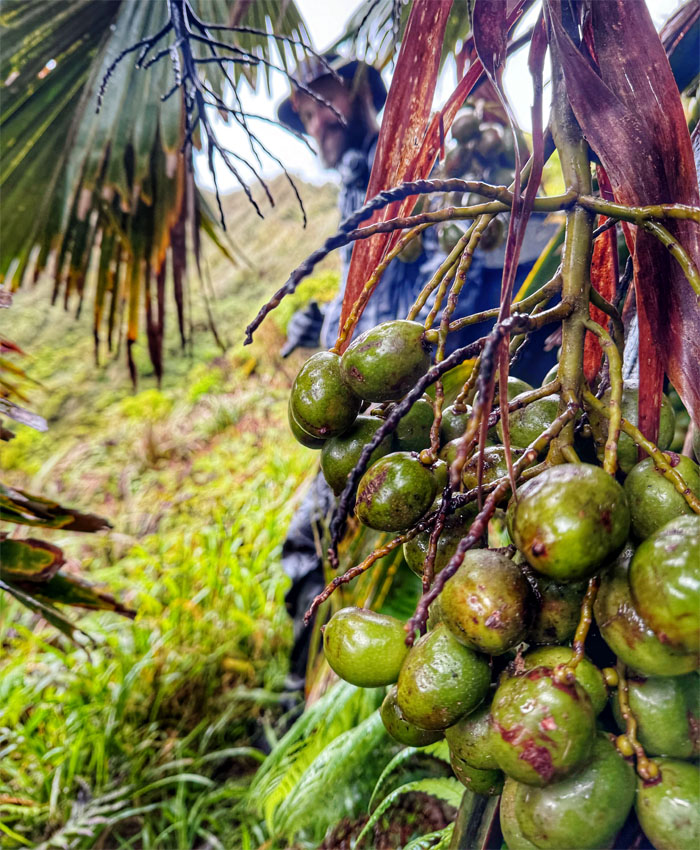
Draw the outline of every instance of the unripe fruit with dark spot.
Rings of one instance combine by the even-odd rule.
[[[516,789],[513,808],[524,837],[542,850],[599,850],[610,846],[624,823],[633,805],[635,794],[635,775],[633,767],[616,750],[605,735],[599,733],[595,738],[590,760],[578,772],[563,780],[543,788],[521,785]]]
[[[424,337],[425,330],[422,324],[405,320],[396,320],[383,323],[361,334],[347,349],[340,360],[340,371],[347,384],[357,396],[367,401],[377,402],[398,399],[405,395],[427,371],[430,366],[431,347]]]
[[[635,809],[643,831],[656,850],[697,850],[700,843],[700,771],[697,766],[686,762],[663,758],[655,761],[660,771],[660,782],[649,783],[639,780]]]
[[[434,416],[432,404],[424,399],[418,399],[399,422],[395,432],[397,447],[400,451],[418,452],[430,446],[430,434]]]
[[[561,581],[577,581],[591,575],[617,554],[626,541],[629,528],[629,510],[623,489],[613,478],[598,467],[587,464],[563,464],[546,470],[520,488],[512,522],[514,542],[535,570]]]
[[[461,539],[467,535],[471,521],[476,513],[476,506],[470,506],[469,515],[465,517],[462,513],[449,515],[445,518],[445,523],[437,545],[434,567],[434,574],[440,572],[447,564],[454,554]],[[408,565],[415,574],[422,577],[424,560],[428,554],[431,530],[422,532],[403,544],[404,557]]]
[[[325,479],[335,494],[339,495],[346,485],[348,476],[357,464],[364,447],[374,436],[376,432],[383,423],[381,419],[371,416],[359,416],[347,432],[327,440],[321,451],[321,468]],[[372,453],[368,462],[370,466],[382,457],[391,451],[391,436],[387,435]]]
[[[700,515],[693,514],[675,519],[665,525],[644,541],[635,552],[630,565],[629,582],[636,608],[661,641],[683,651],[695,653],[700,652]]]
[[[340,434],[349,429],[359,412],[361,401],[341,377],[339,356],[326,350],[315,354],[304,364],[295,379],[290,396],[290,406],[294,419],[301,429],[315,438],[328,438]]]
[[[407,720],[424,729],[443,730],[452,725],[461,717],[473,710],[481,703],[487,692],[490,679],[490,667],[485,657],[461,645],[454,637],[445,625],[441,624],[418,640],[407,656],[399,675],[397,699],[398,704]]]
[[[698,668],[700,657],[698,653],[689,654],[661,642],[637,609],[633,601],[628,580],[629,564],[634,551],[631,546],[625,548],[612,566],[602,575],[600,587],[594,605],[594,616],[603,638],[620,660],[633,669],[644,675],[653,676],[676,676],[688,673]]]
[[[288,421],[290,429],[294,437],[299,443],[307,448],[315,450],[320,449],[326,444],[326,439],[315,437],[305,432],[295,419],[290,402],[288,405]]]
[[[551,668],[540,667],[502,681],[495,694],[491,710],[491,724],[494,734],[491,746],[499,767],[511,777],[527,784],[542,786],[561,779],[578,769],[590,755],[595,728],[595,715],[590,699],[582,687],[575,682],[570,684],[556,681]]]
[[[507,464],[504,446],[492,446],[485,448],[483,455],[482,485],[490,484],[507,475]],[[462,474],[462,480],[466,490],[476,489],[478,482],[478,454],[475,454],[464,466]],[[513,447],[511,451],[513,464],[524,454],[523,450]],[[507,492],[502,498],[507,499]]]
[[[509,413],[509,433],[512,445],[525,449],[539,437],[552,423],[558,415],[559,395],[553,394],[529,403],[524,407]],[[497,426],[498,436],[503,440],[503,427],[500,420]],[[512,400],[517,401],[518,395]]]
[[[526,638],[528,643],[540,645],[555,645],[564,643],[574,636],[580,617],[581,604],[587,588],[587,582],[561,583],[538,574],[533,574],[539,597],[539,602],[533,623]]]
[[[643,540],[674,518],[680,516],[694,514],[683,496],[675,488],[674,483],[666,479],[654,465],[652,458],[646,458],[632,468],[625,481],[624,487],[630,507],[632,529],[636,537]],[[686,484],[696,496],[700,496],[700,470],[697,464],[689,458],[670,452],[665,452],[666,457],[683,478]]]
[[[492,731],[489,720],[490,716],[490,703],[476,709],[445,730],[445,737],[451,750],[468,764],[482,770],[498,770],[498,764],[492,751],[491,744]]]
[[[332,669],[345,681],[360,687],[375,687],[395,683],[408,652],[405,642],[406,635],[401,622],[396,618],[360,608],[345,608],[337,612],[324,628],[323,639],[325,657]]]
[[[585,690],[589,697],[596,716],[604,709],[608,699],[608,692],[600,670],[588,659],[584,657],[577,665],[573,671],[577,683]],[[541,666],[553,668],[569,663],[574,655],[572,648],[560,646],[551,646],[537,649],[527,653],[522,659],[522,667],[526,670]]]
[[[520,642],[527,632],[533,602],[529,583],[519,568],[508,558],[496,552],[485,549],[466,552],[463,563],[441,592],[441,605],[444,621],[458,640],[466,646],[490,655],[500,655]]]
[[[422,465],[416,455],[404,452],[395,452],[382,458],[366,471],[358,486],[355,511],[362,523],[377,530],[388,531],[400,531],[410,528],[428,511],[436,495],[437,482],[431,469]]]

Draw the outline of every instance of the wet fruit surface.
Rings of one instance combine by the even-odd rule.
[[[343,434],[329,439],[323,447],[321,454],[321,468],[325,479],[336,495],[340,494],[346,485],[348,476],[359,460],[363,448],[372,438],[382,424],[382,420],[372,416],[358,416],[350,428]],[[391,438],[389,434],[372,453],[368,465],[370,466],[383,456],[391,452]]]
[[[403,451],[414,451],[418,452],[430,445],[430,433],[434,415],[432,404],[424,399],[418,399],[412,406],[406,415],[400,420],[395,433],[396,440],[398,448]]]
[[[302,367],[294,381],[290,398],[291,410],[298,425],[311,436],[319,438],[328,438],[344,432],[352,425],[359,411],[361,401],[342,379],[340,373],[340,361],[337,355],[327,351],[321,351],[311,357]]]
[[[665,525],[640,545],[631,561],[629,575],[629,581],[633,599],[639,612],[661,641],[684,651],[697,653],[700,649],[700,516],[694,514],[673,520]]]
[[[600,734],[595,738],[590,760],[572,776],[543,788],[519,785],[514,794],[513,809],[523,836],[542,850],[598,850],[609,846],[624,823],[633,805],[635,794],[635,775],[633,767],[621,756],[605,735]]]
[[[391,684],[397,680],[401,666],[407,654],[403,624],[398,619],[361,608],[345,608],[337,612],[325,626],[323,640],[325,657],[333,670],[344,680],[361,687],[373,687]]]
[[[443,730],[477,707],[485,697],[490,682],[490,667],[485,657],[461,645],[444,625],[440,625],[416,642],[406,659],[399,675],[397,701],[406,719],[424,729]]]
[[[489,484],[507,475],[507,466],[504,446],[493,446],[485,449],[483,459],[482,485]],[[466,490],[477,488],[478,463],[477,458],[473,457],[465,464],[462,475],[463,484]],[[523,451],[514,447],[511,452],[514,463],[522,456]]]
[[[661,781],[655,784],[639,781],[635,807],[639,821],[645,834],[650,840],[656,850],[696,850],[700,843],[700,771],[696,765],[671,759],[657,759],[656,763],[660,769]]]
[[[650,676],[673,676],[682,675],[697,669],[699,662],[698,654],[689,654],[662,643],[634,606],[628,580],[629,565],[633,552],[632,547],[626,547],[610,568],[603,574],[599,591],[594,604],[594,616],[604,640],[610,648],[624,663],[640,673]]]
[[[626,541],[629,528],[629,511],[623,488],[600,468],[587,464],[564,464],[546,470],[518,490],[518,501],[513,513],[513,531],[515,544],[535,570],[562,581],[576,581],[591,575],[609,559],[615,556]]]
[[[403,452],[395,452],[382,458],[367,470],[357,487],[356,512],[361,522],[374,529],[388,531],[404,530],[415,524],[430,507],[436,494],[437,482],[431,470],[420,463],[417,455]]]
[[[595,713],[586,692],[577,683],[569,684],[555,681],[550,668],[540,667],[502,681],[495,694],[491,710],[492,746],[498,764],[505,773],[521,782],[542,786],[561,779],[576,770],[589,757],[595,729]]]
[[[445,737],[452,752],[469,765],[484,770],[496,770],[498,765],[490,745],[492,733],[489,720],[490,712],[490,703],[476,709],[445,730]]]
[[[434,573],[438,572],[445,567],[455,552],[460,540],[468,533],[470,520],[476,513],[475,509],[472,509],[470,518],[462,515],[451,515],[447,517],[442,532],[438,541],[434,566]],[[421,576],[423,572],[423,565],[428,552],[430,540],[430,531],[425,531],[403,544],[404,557],[408,565],[417,575]]]
[[[637,736],[647,755],[660,755],[685,759],[700,755],[700,678],[695,672],[688,675],[678,677],[628,678],[628,698],[629,706],[637,722]],[[612,704],[618,726],[623,732],[625,727],[616,699]]]
[[[673,483],[665,478],[655,466],[651,458],[647,458],[634,466],[625,481],[624,487],[629,501],[632,529],[636,537],[643,540],[671,520],[679,516],[692,514],[692,510],[684,498],[675,488]],[[700,495],[700,470],[697,464],[689,458],[667,451],[666,457],[696,495]]]
[[[659,432],[657,443],[658,447],[663,450],[669,447],[673,438],[675,426],[675,414],[669,398],[663,394],[660,413]],[[627,474],[637,464],[638,458],[637,448],[632,439],[622,431],[618,440],[618,467]],[[622,417],[635,426],[638,424],[638,407],[639,391],[637,386],[626,383],[623,389],[621,408]],[[590,410],[588,416],[593,435],[599,450],[599,454],[602,459],[605,444],[608,434],[608,420],[595,412]],[[601,397],[605,404],[609,404],[610,398],[610,389]]]
[[[407,721],[397,703],[397,686],[393,685],[390,689],[382,703],[380,713],[383,723],[388,733],[393,739],[406,746],[423,747],[442,739],[442,732],[421,729]]]
[[[534,574],[539,600],[534,620],[527,637],[527,642],[533,644],[561,644],[573,637],[580,618],[580,607],[587,588],[587,582],[560,583],[539,574]]]
[[[521,641],[527,632],[533,602],[530,586],[520,569],[508,558],[496,552],[484,549],[466,552],[462,565],[445,586],[441,595],[441,606],[445,623],[461,643],[490,655],[500,655]]]
[[[469,418],[471,414],[471,407],[467,405],[458,407],[451,405],[444,409],[441,422],[440,433],[440,438],[443,445],[462,436],[466,429]]]
[[[307,448],[314,449],[320,449],[326,444],[326,439],[315,437],[304,431],[295,419],[290,402],[288,405],[288,421],[292,434],[299,443]]]
[[[536,846],[524,836],[516,815],[516,798],[519,790],[522,786],[516,780],[506,777],[505,783],[500,802],[500,825],[503,836],[509,850],[539,850]]]
[[[423,376],[430,366],[430,346],[424,339],[424,326],[419,323],[402,319],[383,323],[365,332],[350,345],[341,358],[340,369],[345,381],[359,397],[368,401],[386,401],[400,398],[412,389],[418,379]]]
[[[604,708],[608,699],[608,693],[601,672],[590,660],[584,658],[575,666],[574,674],[577,682],[587,693],[591,701],[595,713],[599,714]],[[522,667],[527,670],[540,666],[544,666],[552,668],[569,663],[573,655],[573,651],[570,647],[554,646],[540,648],[527,653],[522,659]]]

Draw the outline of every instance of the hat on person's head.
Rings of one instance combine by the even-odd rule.
[[[324,54],[325,64],[314,55],[310,55],[303,60],[292,75],[298,82],[307,87],[323,78],[333,76],[329,67],[343,79],[351,83],[361,75],[365,75],[371,92],[375,109],[379,112],[385,103],[387,91],[379,71],[371,65],[359,60],[349,60],[332,53]],[[294,90],[278,107],[277,114],[280,123],[298,132],[306,133],[303,125],[293,104]]]

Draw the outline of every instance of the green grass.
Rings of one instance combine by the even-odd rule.
[[[139,612],[133,623],[108,613],[82,615],[78,622],[91,641],[78,649],[8,598],[0,595],[0,847],[142,847],[146,848],[257,847],[266,839],[264,828],[242,803],[253,771],[261,759],[260,746],[274,738],[292,631],[282,603],[287,581],[280,569],[280,548],[286,527],[315,463],[314,455],[294,442],[286,426],[286,401],[291,381],[304,356],[297,352],[286,362],[276,355],[291,308],[265,325],[251,348],[240,346],[241,329],[292,268],[329,233],[336,215],[332,190],[310,190],[311,233],[303,240],[281,184],[279,211],[266,231],[236,195],[228,199],[233,234],[246,249],[248,262],[232,272],[228,262],[208,251],[220,334],[232,344],[222,353],[205,329],[204,309],[194,292],[191,319],[196,331],[190,351],[180,352],[172,319],[166,340],[168,364],[162,387],[156,386],[142,345],[135,348],[141,376],[137,392],[130,387],[123,356],[94,367],[89,316],[75,321],[47,303],[47,285],[18,295],[6,333],[32,355],[23,365],[43,386],[32,394],[33,407],[50,421],[46,435],[16,426],[16,439],[0,448],[2,480],[109,518],[114,530],[104,536],[41,532],[68,555],[70,568],[107,585]],[[294,300],[298,307],[307,297],[328,298],[338,277],[330,261]]]

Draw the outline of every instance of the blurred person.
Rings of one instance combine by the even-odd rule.
[[[314,139],[324,167],[337,171],[341,182],[338,201],[341,220],[363,206],[380,131],[378,117],[388,94],[380,73],[368,63],[327,54],[324,63],[311,56],[298,67],[295,75],[299,82],[332,106],[345,120],[345,125],[328,106],[297,88],[278,107],[279,122]],[[311,630],[303,626],[303,614],[324,585],[320,542],[323,538],[323,525],[333,509],[334,496],[319,472],[292,521],[282,551],[282,567],[293,583],[286,597],[287,608],[294,621],[295,644],[291,655],[289,688],[302,688]],[[387,320],[405,317],[417,296],[443,260],[434,227],[422,232],[420,253],[414,257],[400,257],[389,265],[356,326],[355,336]],[[323,310],[313,301],[290,319],[287,340],[281,352],[286,358],[298,346],[332,348],[337,334],[353,244],[341,248],[341,284],[337,295]],[[475,253],[454,317],[465,316],[499,304],[504,250]],[[535,218],[528,228],[516,279],[516,290],[549,240],[553,229]],[[555,362],[554,353],[543,357],[541,340],[527,347],[516,374],[536,384]],[[448,351],[484,335],[483,325],[450,336]],[[423,320],[431,307],[430,301],[416,319]],[[328,64],[337,73],[339,80],[329,71]]]

